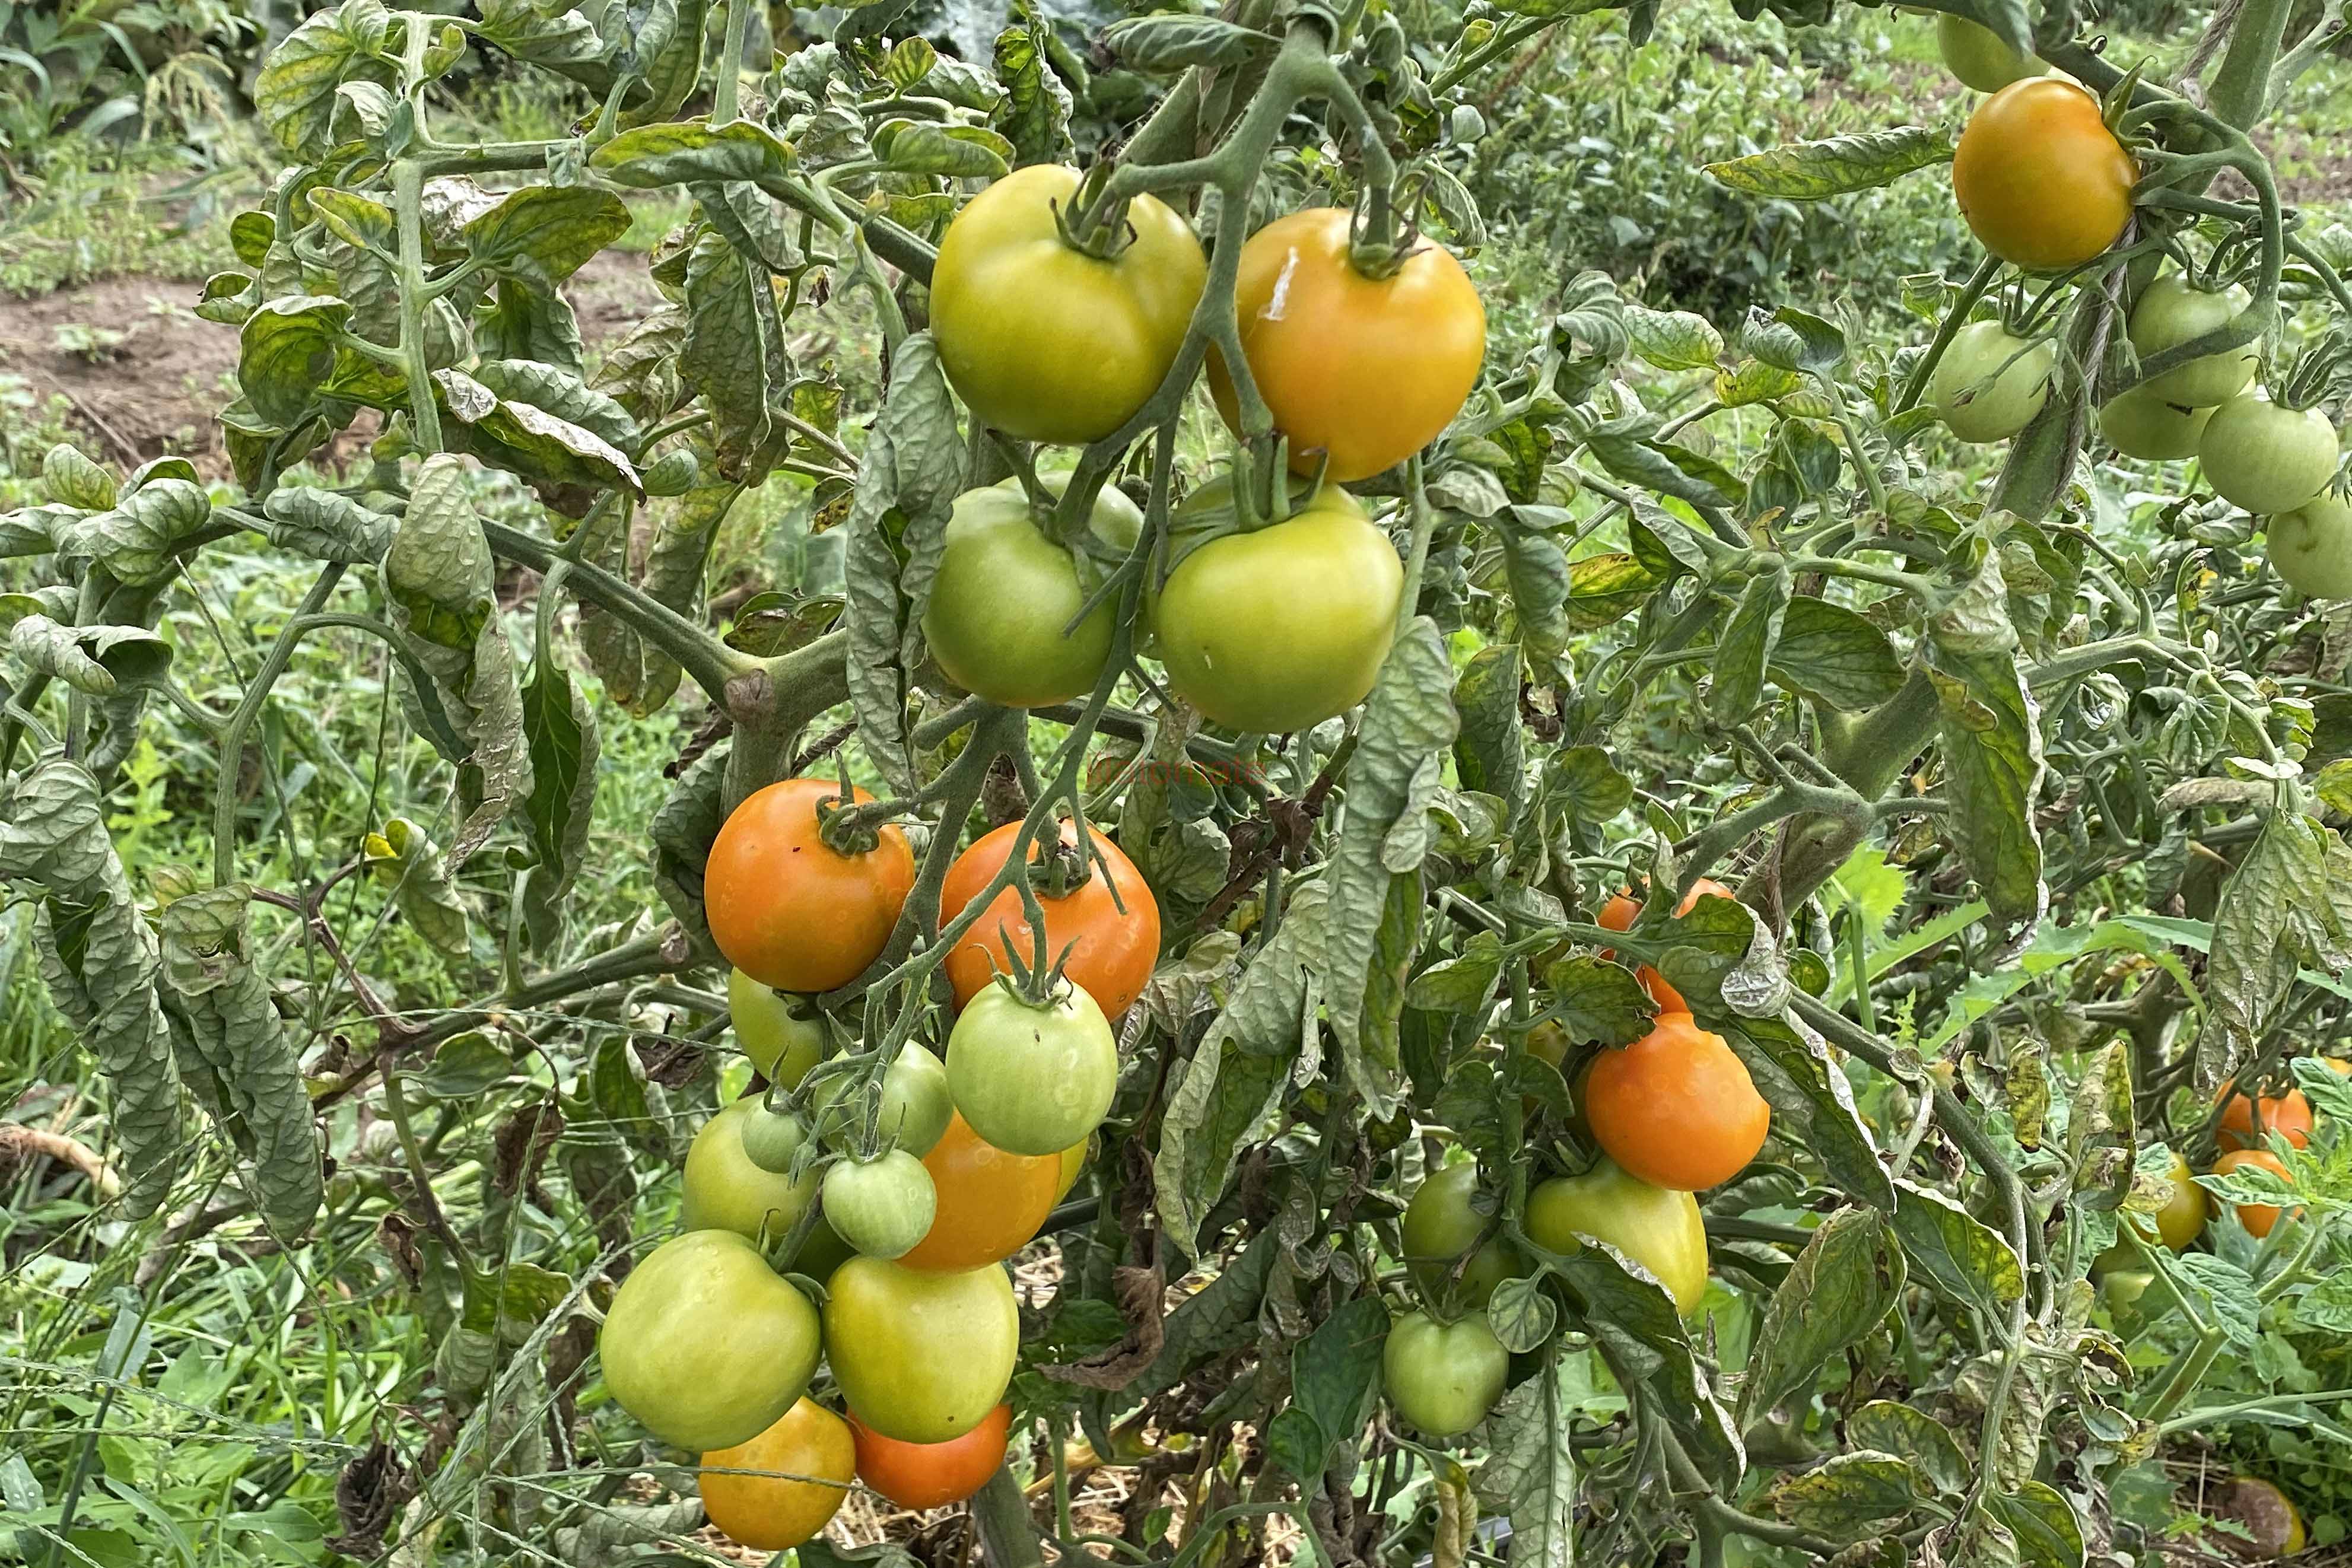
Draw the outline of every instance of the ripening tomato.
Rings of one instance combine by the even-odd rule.
[[[964,1007],[951,1031],[946,1058],[950,1086],[958,1112],[983,1140],[1012,1154],[1053,1157],[1058,1180],[1061,1151],[1090,1135],[1105,1118],[1117,1089],[1119,1058],[1110,1027],[1090,994],[1064,978],[1043,1004],[1033,1004],[1005,984],[992,985]]]
[[[2267,1147],[2267,1134],[2277,1134],[2296,1149],[2307,1145],[2314,1126],[2313,1109],[2302,1091],[2291,1087],[2281,1095],[2262,1097],[2258,1104],[2226,1083],[2221,1092],[2228,1097],[2218,1124],[2217,1145],[2221,1151]]]
[[[596,1341],[605,1385],[612,1396],[664,1442],[696,1451],[723,1448],[749,1440],[770,1427],[800,1399],[819,1363],[820,1333],[818,1311],[789,1282],[775,1273],[753,1245],[730,1230],[695,1230],[670,1239],[636,1264],[614,1297]]]
[[[902,1149],[892,1149],[869,1161],[843,1158],[826,1169],[823,1185],[823,1209],[832,1228],[844,1242],[863,1255],[885,1259],[901,1258],[928,1234],[935,1218],[936,1197],[932,1177],[918,1157]]]
[[[744,1140],[747,1129],[764,1126],[770,1115],[760,1094],[739,1098],[705,1123],[691,1144],[683,1167],[681,1224],[686,1230],[725,1230],[755,1241],[782,1241],[817,1196],[819,1177],[813,1171],[796,1179],[754,1162]]]
[[[1512,1248],[1499,1235],[1495,1213],[1479,1214],[1471,1202],[1479,1190],[1477,1165],[1467,1161],[1442,1166],[1429,1175],[1416,1190],[1401,1220],[1402,1257],[1426,1299],[1442,1303],[1450,1289],[1458,1306],[1473,1312],[1482,1309],[1502,1281],[1525,1270]],[[1475,1245],[1476,1250],[1464,1266],[1461,1260]],[[1454,1281],[1456,1265],[1463,1265],[1458,1283]]]
[[[2168,274],[2151,282],[2132,308],[2127,333],[2135,353],[2143,362],[2225,325],[2247,308],[2251,298],[2243,287],[2233,285],[2215,293],[2196,289],[2178,274]],[[2141,388],[2167,403],[2189,408],[2215,408],[2234,397],[2250,383],[2260,365],[2259,343],[2250,343],[2238,350],[2198,358],[2141,383]]]
[[[2265,555],[2271,565],[2285,582],[2313,599],[2352,599],[2352,504],[2333,494],[2324,494],[2299,509],[2270,517],[2265,524]]]
[[[2287,1167],[2279,1157],[2267,1150],[2241,1148],[2223,1154],[2218,1158],[2213,1168],[2216,1175],[2226,1175],[2242,1167],[2253,1166],[2267,1170],[2283,1180],[2291,1180]],[[2278,1206],[2250,1203],[2237,1206],[2235,1212],[2240,1223],[2252,1236],[2258,1239],[2267,1238],[2281,1218],[2282,1210]]]
[[[2136,388],[2105,402],[2098,411],[2098,426],[2102,434],[2124,455],[2158,462],[2195,456],[2203,433],[2214,413],[2211,408],[2189,409],[2177,406],[2147,394],[2145,388]]]
[[[1627,1047],[1600,1052],[1585,1082],[1584,1110],[1597,1143],[1630,1174],[1655,1185],[1688,1191],[1705,1190],[1732,1178],[1756,1156],[1769,1129],[1770,1108],[1756,1092],[1747,1068],[1721,1037],[1699,1028],[1686,1012],[1662,1014],[1649,1035]]]
[[[1580,1176],[1549,1179],[1530,1190],[1524,1224],[1529,1241],[1549,1251],[1564,1255],[1577,1252],[1583,1236],[1605,1242],[1641,1265],[1660,1281],[1684,1316],[1696,1312],[1707,1286],[1708,1255],[1703,1218],[1693,1194],[1642,1182],[1605,1158]]]
[[[794,1088],[826,1053],[827,1039],[823,1015],[804,998],[784,995],[737,968],[730,970],[728,991],[730,1018],[739,1046],[761,1075],[788,1089]]]
[[[928,1272],[863,1256],[844,1263],[834,1274],[823,1316],[826,1356],[851,1414],[862,1426],[911,1444],[946,1442],[978,1427],[1002,1400],[1017,1359],[1019,1316],[1008,1274],[994,1265],[952,1273]]]
[[[989,186],[958,213],[941,241],[930,280],[931,325],[942,366],[955,390],[982,423],[1020,439],[1071,444],[1110,435],[1147,403],[1172,367],[1206,278],[1206,258],[1184,216],[1150,195],[1138,196],[1126,207],[1127,242],[1110,259],[1097,258],[1064,241],[1056,212],[1068,213],[1082,177],[1068,168],[1036,163],[1015,171]]]
[[[1060,1165],[1054,1201],[1057,1205],[1067,1196],[1082,1174],[1090,1156],[1093,1140],[1091,1136],[1077,1141],[1060,1153]]]
[[[2099,101],[2077,84],[2051,78],[2032,78],[2011,83],[1984,100],[1972,114],[1956,149],[1951,175],[1958,204],[1980,244],[2001,259],[2032,270],[2060,271],[2087,262],[2109,249],[2123,234],[2132,214],[2131,192],[2138,175],[2135,160],[2104,122]]]
[[[740,1139],[745,1158],[762,1171],[778,1175],[789,1174],[809,1135],[805,1124],[792,1112],[770,1106],[763,1102],[741,1122]],[[746,1095],[746,1101],[762,1098]]]
[[[1288,438],[1292,468],[1312,474],[1328,455],[1327,481],[1342,484],[1377,475],[1415,455],[1439,435],[1460,410],[1476,381],[1485,352],[1485,314],[1475,288],[1451,253],[1433,243],[1420,244],[1391,276],[1374,278],[1359,270],[1351,256],[1352,213],[1320,207],[1277,219],[1249,237],[1240,259],[1235,298],[1241,348],[1277,432]],[[1212,392],[1227,423],[1237,427],[1237,405],[1227,368],[1213,349],[1208,358]]]
[[[877,1147],[902,1149],[920,1159],[938,1143],[954,1110],[944,1066],[938,1056],[919,1042],[908,1041],[884,1073],[873,1126]],[[866,1103],[855,1078],[845,1076],[820,1083],[811,1097],[816,1134],[827,1146],[844,1152],[865,1153]]]
[[[1161,927],[1158,902],[1133,862],[1107,835],[1089,826],[1087,880],[1058,897],[1050,894],[1044,872],[1033,869],[1033,887],[1045,912],[1048,961],[1068,952],[1063,973],[1092,997],[1107,1019],[1118,1019],[1141,993],[1159,957]],[[995,974],[1012,968],[1006,947],[1024,964],[1034,961],[1034,938],[1016,888],[1001,890],[943,960],[960,1009],[991,986]],[[981,836],[953,862],[942,884],[940,913],[943,924],[959,916],[1003,868],[1021,828],[1013,821]],[[1063,845],[1076,845],[1076,825],[1066,821],[1059,831]],[[1034,869],[1038,865],[1042,847],[1033,841],[1028,855]]]
[[[1607,930],[1630,932],[1644,904],[1627,888],[1612,896],[1594,922]],[[1689,1006],[1684,998],[1653,966],[1642,965],[1636,968],[1636,977],[1663,1013],[1689,1012]],[[1701,897],[1711,896],[1737,901],[1732,890],[1713,879],[1700,878],[1686,892],[1676,907],[1676,917],[1688,915]],[[1614,957],[1613,952],[1603,950],[1601,957]],[[1582,1098],[1580,1091],[1578,1097],[1580,1107]]]
[[[856,1447],[857,1477],[866,1486],[904,1509],[921,1511],[954,1505],[973,1496],[1003,1463],[1012,1414],[1009,1405],[999,1405],[968,1433],[942,1443],[910,1443],[884,1436],[851,1420]]]
[[[2172,1156],[2169,1176],[2171,1184],[2170,1195],[2164,1206],[2150,1216],[2135,1216],[2141,1236],[2160,1242],[2177,1253],[2191,1246],[2205,1226],[2208,1213],[2207,1194],[2195,1182],[2188,1161],[2176,1152]]]
[[[832,1412],[804,1397],[774,1424],[743,1444],[705,1452],[697,1485],[710,1523],[737,1543],[763,1552],[780,1552],[806,1542],[824,1530],[845,1501],[856,1472],[856,1448],[848,1425]]]
[[[1212,719],[1236,730],[1273,734],[1305,729],[1352,708],[1370,693],[1395,634],[1404,579],[1396,548],[1349,494],[1328,483],[1281,523],[1213,538],[1178,559],[1151,603],[1155,644],[1171,688]],[[1228,485],[1220,477],[1197,489],[1178,509],[1180,527],[1234,506]]]
[[[1930,375],[1926,395],[1958,439],[1973,444],[1997,443],[2014,436],[2039,413],[2047,401],[2056,361],[2056,348],[2047,340],[2031,341],[2012,335],[1997,320],[1970,321],[1955,335]]]
[[[1061,1155],[1034,1156],[1008,1153],[982,1140],[961,1115],[954,1115],[944,1134],[924,1159],[937,1195],[937,1210],[929,1233],[899,1260],[908,1268],[939,1271],[964,1270],[993,1264],[1012,1256],[1034,1239],[1055,1206],[1062,1162]]]
[[[2217,409],[2200,439],[2198,456],[2206,480],[2220,497],[2259,517],[2297,511],[2323,495],[2336,474],[2339,459],[2336,429],[2319,408],[2293,410],[2275,403],[2259,388],[2240,394]]]
[[[1502,1396],[1509,1368],[1509,1357],[1480,1313],[1444,1324],[1418,1311],[1393,1320],[1382,1350],[1383,1387],[1390,1403],[1407,1424],[1430,1437],[1455,1437],[1477,1425]]]
[[[2048,68],[2038,57],[2023,53],[1987,27],[1948,11],[1937,14],[1937,37],[1940,55],[1948,69],[1964,85],[1980,92],[1995,92],[2015,81],[2043,74]]]
[[[925,640],[943,672],[962,689],[1004,706],[1036,707],[1076,699],[1095,690],[1112,645],[1118,603],[1108,598],[1070,630],[1105,575],[1046,530],[1051,516],[1040,517],[1017,479],[968,492],[955,499],[922,622]],[[1123,554],[1132,549],[1143,523],[1140,511],[1122,491],[1107,484],[1097,495],[1091,514],[1091,531]],[[1057,497],[1066,486],[1066,476],[1043,476],[1040,482]]]
[[[765,787],[751,795],[730,815],[712,845],[705,871],[704,906],[713,940],[730,961],[760,983],[785,991],[816,993],[845,985],[880,956],[914,882],[914,855],[897,826],[883,824],[874,848],[847,855],[835,851],[819,834],[819,807],[841,798],[837,781],[795,778]],[[853,787],[852,799],[861,803],[872,798]]]

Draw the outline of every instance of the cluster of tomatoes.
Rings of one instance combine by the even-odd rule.
[[[1012,984],[1035,944],[1017,888],[1000,888],[941,961],[958,1006],[944,1057],[912,1040],[876,1075],[849,1060],[826,1071],[832,1028],[809,998],[855,979],[884,955],[916,879],[912,850],[896,826],[826,822],[867,797],[823,779],[794,779],[755,791],[721,827],[705,868],[705,907],[715,942],[732,966],[729,1000],[739,1043],[770,1086],[727,1105],[698,1132],[684,1166],[683,1232],[646,1257],[616,1292],[599,1343],[607,1390],[660,1439],[702,1453],[701,1494],[713,1522],[744,1545],[780,1551],[821,1531],[855,1479],[906,1508],[935,1508],[970,1497],[1001,1464],[1011,1417],[1003,1399],[1018,1355],[1018,1313],[1004,1260],[1032,1240],[1076,1179],[1115,1092],[1118,1057],[1110,1027],[1147,982],[1160,944],[1157,903],[1134,865],[1108,841],[1089,839],[1087,874],[1066,887],[1034,871],[1053,967]],[[976,840],[948,869],[939,916],[951,922],[999,881],[1020,831],[1011,823]],[[806,1396],[823,1356],[847,1420]],[[821,1311],[785,1273],[823,1285]]]
[[[1745,1067],[1721,1037],[1697,1027],[1685,998],[1651,966],[1641,966],[1636,975],[1660,1010],[1649,1033],[1628,1046],[1599,1051],[1578,1073],[1573,1129],[1600,1150],[1585,1171],[1542,1180],[1527,1196],[1523,1226],[1528,1241],[1549,1253],[1573,1255],[1588,1239],[1605,1242],[1654,1277],[1685,1316],[1697,1311],[1710,1267],[1702,1216],[1695,1194],[1731,1180],[1756,1157],[1769,1130],[1769,1111]],[[1435,1312],[1415,1311],[1395,1321],[1384,1354],[1384,1385],[1391,1405],[1406,1422],[1430,1437],[1456,1437],[1479,1423],[1504,1392],[1510,1361],[1483,1312],[1503,1281],[1528,1272],[1528,1260],[1499,1231],[1499,1201],[1480,1190],[1476,1166],[1467,1162],[1442,1166],[1418,1187],[1400,1223],[1407,1269]],[[1606,904],[1598,922],[1612,931],[1631,931],[1643,905],[1626,891]],[[1556,1025],[1531,1031],[1527,1049],[1559,1066],[1567,1060],[1569,1041]],[[1686,915],[1702,896],[1732,897],[1728,889],[1702,878],[1686,894],[1676,913]]]
[[[1216,723],[1247,733],[1282,734],[1312,727],[1357,705],[1370,693],[1396,629],[1404,572],[1398,550],[1341,485],[1380,474],[1416,454],[1452,422],[1476,380],[1485,350],[1484,307],[1456,259],[1441,246],[1421,244],[1366,266],[1348,211],[1318,208],[1284,216],[1251,235],[1242,249],[1234,300],[1240,342],[1255,384],[1297,472],[1322,481],[1277,505],[1280,517],[1242,516],[1232,484],[1202,484],[1177,507],[1167,534],[1179,543],[1150,564],[1136,632],[1174,692]],[[944,236],[930,283],[931,325],[948,379],[981,423],[1006,435],[1044,444],[1089,444],[1124,432],[1167,382],[1202,301],[1207,261],[1183,215],[1148,194],[1132,199],[1116,233],[1089,254],[1069,234],[1087,195],[1077,172],[1039,164],[1000,179],[960,212]],[[956,686],[1003,706],[1037,708],[1094,691],[1114,648],[1117,596],[1102,591],[1108,572],[1134,550],[1143,518],[1123,492],[1105,487],[1076,538],[1056,534],[1052,507],[1066,481],[1039,474],[1036,497],[1019,479],[966,493],[955,502],[921,624],[933,660]],[[1210,390],[1230,423],[1243,424],[1238,393],[1222,359],[1209,354]]]
[[[2131,218],[2138,163],[2107,124],[2097,99],[1974,23],[1947,15],[1938,21],[1946,60],[1964,83],[1991,93],[1974,111],[1957,146],[1951,174],[1958,205],[1977,237],[1995,256],[2032,272],[2063,273],[2095,261],[2121,238]],[[2221,498],[2265,520],[2268,559],[2286,582],[2315,598],[2352,597],[2352,506],[2332,489],[2339,465],[2337,428],[2318,407],[2293,406],[2261,383],[2262,350],[2253,343],[2177,365],[2105,402],[2097,413],[2100,432],[2123,455],[2147,460],[2197,459],[2204,479]],[[1958,438],[1973,444],[2004,441],[2023,430],[2048,402],[2058,354],[2050,339],[2023,337],[1999,319],[1966,324],[1945,348],[1926,393]],[[2169,273],[2147,280],[2131,304],[2126,332],[2134,355],[2144,361],[2221,328],[2250,306],[2249,292],[2235,283]]]

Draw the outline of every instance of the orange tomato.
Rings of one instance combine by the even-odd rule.
[[[1045,913],[1049,959],[1070,948],[1064,974],[1093,997],[1107,1019],[1116,1022],[1145,988],[1159,956],[1161,921],[1155,897],[1132,862],[1104,833],[1088,830],[1089,878],[1060,898],[1047,897],[1040,875],[1034,883]],[[1025,964],[1034,960],[1034,936],[1016,888],[1003,889],[943,961],[960,1009],[1009,966],[1006,946]],[[957,917],[1003,869],[1020,830],[1015,821],[977,839],[951,865],[943,883],[940,915],[943,924]],[[1076,843],[1076,824],[1065,821],[1060,831],[1064,844]],[[1040,848],[1034,842],[1029,852],[1034,866]]]
[[[1650,1035],[1628,1047],[1600,1052],[1586,1080],[1583,1109],[1596,1140],[1616,1163],[1643,1182],[1693,1193],[1719,1185],[1734,1176],[1756,1156],[1769,1129],[1769,1108],[1754,1088],[1748,1071],[1719,1035],[1699,1029],[1688,1013],[1662,1014]]]
[[[2131,191],[2139,174],[2136,160],[2104,123],[2100,101],[2075,83],[2040,76],[2021,80],[1988,97],[1972,114],[1956,148],[1951,174],[1957,202],[1975,235],[1995,256],[2022,267],[2057,272],[2086,262],[2108,250],[2122,235],[2132,214]]]
[[[836,852],[819,834],[818,807],[841,798],[837,781],[795,778],[768,786],[747,798],[727,820],[712,846],[704,874],[705,911],[714,941],[730,962],[761,984],[795,993],[828,991],[855,978],[881,954],[914,882],[916,862],[900,829],[884,824],[875,848],[854,855]],[[852,789],[855,801],[870,800],[865,790]]]
[[[2224,1152],[2265,1147],[2267,1134],[2276,1133],[2295,1148],[2306,1147],[2313,1127],[2313,1110],[2300,1089],[2290,1089],[2283,1095],[2261,1098],[2258,1103],[2242,1092],[2233,1092],[2233,1084],[2225,1084],[2221,1092],[2226,1097],[2217,1132],[2218,1148]],[[2261,1125],[2258,1133],[2254,1122],[2258,1111]]]
[[[1350,260],[1352,213],[1320,207],[1277,219],[1248,238],[1240,257],[1235,298],[1241,347],[1278,432],[1288,437],[1292,468],[1310,474],[1328,453],[1327,479],[1344,484],[1381,473],[1422,450],[1454,420],[1475,382],[1484,359],[1486,319],[1478,295],[1457,260],[1441,246],[1424,243],[1390,277],[1368,278]],[[1228,370],[1213,349],[1208,361],[1212,393],[1230,425],[1239,417]]]
[[[936,1196],[935,1216],[926,1238],[898,1260],[905,1268],[938,1272],[962,1271],[991,1265],[1011,1256],[1035,1236],[1055,1202],[1064,1161],[1061,1154],[1030,1156],[1007,1153],[983,1142],[959,1113],[922,1162],[932,1176]]]
[[[2288,1177],[2287,1168],[2275,1155],[2262,1149],[2240,1149],[2224,1154],[2215,1162],[2215,1174],[2225,1174],[2243,1166],[2252,1166],[2266,1169],[2284,1179]],[[2258,1239],[2268,1237],[2281,1217],[2281,1209],[2278,1206],[2260,1204],[2241,1204],[2235,1209],[2240,1222],[2250,1234]]]
[[[763,1552],[777,1552],[799,1545],[820,1533],[844,1502],[856,1469],[856,1449],[849,1426],[839,1416],[804,1396],[775,1423],[742,1445],[704,1453],[698,1486],[710,1522],[738,1543]],[[764,1472],[754,1474],[718,1473],[730,1470]]]
[[[851,1417],[850,1426],[855,1438],[857,1477],[865,1485],[904,1509],[919,1511],[952,1505],[971,1498],[1002,1465],[1006,1449],[1012,1411],[1008,1405],[999,1405],[975,1427],[961,1437],[939,1443],[909,1443],[872,1431]]]
[[[1613,895],[1601,912],[1596,923],[1608,930],[1629,932],[1640,914],[1643,903],[1629,888]],[[1644,965],[1637,967],[1637,977],[1664,1013],[1689,1012],[1688,1003],[1654,967]],[[1676,915],[1687,915],[1701,896],[1710,895],[1731,899],[1735,896],[1729,888],[1710,879],[1699,879],[1677,905]],[[1601,956],[1613,957],[1613,952],[1604,950]]]

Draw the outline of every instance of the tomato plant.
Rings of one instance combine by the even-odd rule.
[[[1959,140],[1951,167],[1954,193],[1969,226],[1988,251],[2003,260],[2033,270],[2061,270],[2088,262],[2116,243],[2131,216],[2131,192],[2138,175],[2135,161],[2103,121],[2099,101],[2079,85],[2036,76],[2004,86],[1975,109]]]
[[[1048,963],[1060,962],[1068,979],[1090,994],[1107,1018],[1118,1019],[1141,993],[1160,953],[1161,927],[1158,902],[1132,861],[1107,836],[1089,834],[1086,878],[1059,890],[1046,878],[1033,876],[1033,888],[1045,916],[1045,944]],[[949,952],[943,963],[960,1009],[988,989],[996,975],[1034,960],[1035,938],[1018,890],[1009,887],[995,894]],[[940,887],[940,919],[953,922],[997,879],[1021,835],[1020,824],[1007,824],[981,836],[951,864]],[[1075,822],[1063,824],[1060,852],[1044,852],[1033,843],[1026,861],[1033,865],[1046,852],[1058,852],[1066,868],[1074,861],[1078,831]]]
[[[768,1552],[789,1549],[814,1538],[839,1511],[856,1471],[855,1448],[849,1427],[839,1416],[804,1396],[772,1426],[744,1443],[704,1453],[697,1487],[711,1524],[740,1544]]]
[[[1012,1289],[1005,1272],[991,1266],[948,1273],[910,1269],[877,1258],[851,1259],[834,1272],[824,1312],[825,1355],[852,1415],[862,1427],[907,1443],[944,1443],[971,1431],[990,1416],[1003,1396],[1015,1364],[1019,1324]]]

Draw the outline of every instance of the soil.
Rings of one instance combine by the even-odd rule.
[[[0,298],[0,374],[24,378],[36,397],[65,399],[70,423],[91,437],[94,455],[131,466],[165,454],[185,455],[209,478],[226,478],[229,468],[214,414],[232,395],[239,337],[235,329],[194,316],[196,283],[131,275],[30,298]],[[565,287],[591,351],[632,324],[660,301],[642,255],[606,252],[593,258]],[[71,343],[76,327],[123,333],[121,340],[103,345]],[[344,441],[353,445],[373,434],[373,420],[365,414]]]

